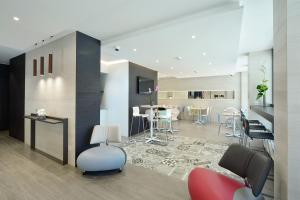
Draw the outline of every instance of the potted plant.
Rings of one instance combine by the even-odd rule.
[[[263,75],[263,80],[262,78],[261,84],[257,85],[256,89],[257,89],[258,92],[257,97],[256,99],[259,100],[257,99],[263,98],[263,106],[266,106],[266,93],[268,90],[269,89],[267,85],[268,80],[265,78],[265,74],[266,68],[263,64],[260,70],[261,71]]]

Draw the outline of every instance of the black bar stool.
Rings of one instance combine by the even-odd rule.
[[[251,129],[251,127],[248,120],[245,117],[243,120],[244,133],[243,143],[246,147],[247,143],[247,138],[248,136],[251,140],[256,139],[263,139],[274,140],[274,136],[272,132],[271,132],[266,129],[260,130],[262,129]]]

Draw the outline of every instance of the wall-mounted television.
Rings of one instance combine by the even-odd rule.
[[[137,93],[140,94],[149,94],[149,88],[150,88],[152,92],[154,89],[154,81],[155,80],[144,77],[138,76],[137,79]]]

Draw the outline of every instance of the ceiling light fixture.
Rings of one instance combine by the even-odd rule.
[[[128,60],[124,59],[120,59],[122,60],[107,61],[101,60],[101,63],[109,66],[110,65],[118,64],[126,62],[128,62]]]
[[[210,65],[212,65],[212,62],[207,63]]]
[[[203,52],[202,55],[205,56],[207,55],[206,52]]]
[[[170,67],[171,70],[174,70],[174,67]]]
[[[20,18],[15,16],[14,15],[13,20],[18,21],[20,20]]]
[[[196,39],[196,35],[192,35],[191,39],[192,37],[192,39]]]
[[[181,60],[184,59],[180,56],[177,56],[176,58],[177,60]]]
[[[159,60],[157,58],[155,62],[158,63],[159,63]]]
[[[132,50],[135,52],[138,50],[135,48]]]

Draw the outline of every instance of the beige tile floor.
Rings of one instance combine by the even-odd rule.
[[[144,199],[169,200],[185,200],[189,199],[188,191],[186,183],[175,178],[163,175],[154,171],[131,165],[127,165],[125,169],[122,173],[109,176],[100,176],[96,177],[84,176],[75,168],[70,166],[62,166],[51,160],[33,151],[27,146],[20,142],[8,136],[7,132],[0,132],[0,199],[6,200],[10,199],[15,200],[56,199],[92,199],[104,199],[115,200],[119,199],[126,200]],[[237,142],[238,140],[224,136],[225,129],[222,129],[222,133],[218,136],[218,130],[217,126],[213,124],[202,126],[193,124],[189,121],[180,121],[173,126],[181,131],[175,134],[177,134],[189,137],[203,138],[209,141],[224,143],[228,143]],[[273,183],[271,175],[263,191],[268,196],[272,197],[273,191]],[[256,148],[262,148],[259,142],[252,145]]]
[[[20,142],[8,136],[7,132],[0,132],[0,199],[3,200],[142,200],[188,200],[189,196],[188,192],[187,185],[183,182],[174,178],[162,175],[153,171],[131,165],[127,165],[123,172],[111,175],[101,176],[83,176],[76,168],[69,166],[63,166],[33,151],[27,146]]]
[[[202,125],[194,124],[190,121],[179,121],[174,124],[174,128],[180,130],[180,132],[176,133],[184,136],[191,137],[206,139],[208,141],[219,143],[225,143],[229,144],[234,143],[238,143],[240,139],[230,137],[226,137],[225,134],[226,132],[231,131],[222,126],[221,130],[219,135],[218,133],[218,127],[217,125],[212,123],[207,125]],[[263,190],[263,194],[264,194],[266,200],[273,199],[274,195],[274,176],[273,169],[270,174]],[[260,151],[263,151],[263,146],[262,141],[258,140],[255,140],[250,142],[250,148]]]

